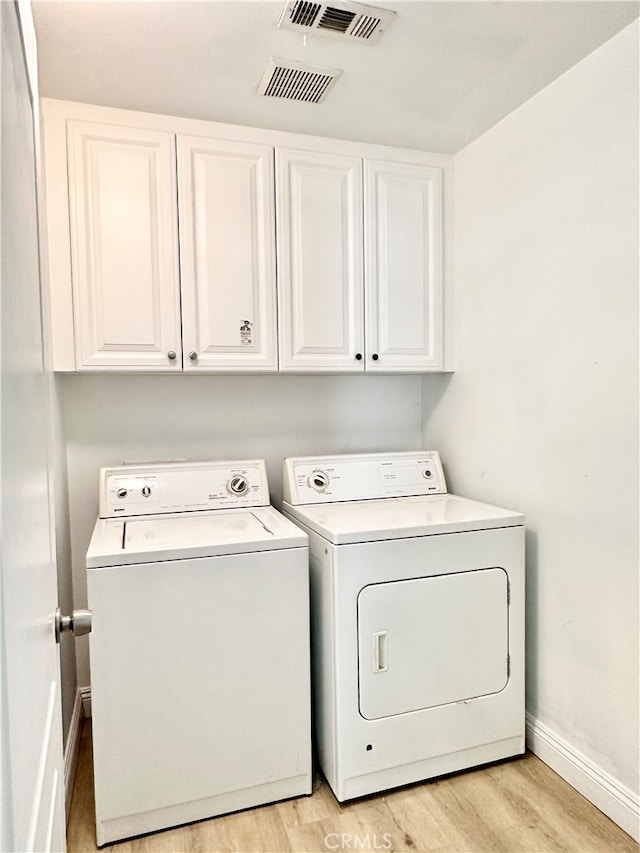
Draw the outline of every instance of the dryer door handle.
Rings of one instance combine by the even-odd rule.
[[[376,632],[372,636],[372,669],[373,673],[380,673],[388,671],[388,635],[387,631]]]

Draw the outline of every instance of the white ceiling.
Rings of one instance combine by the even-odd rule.
[[[304,36],[276,27],[285,2],[166,0],[162,2],[131,2],[124,0],[69,2],[48,1],[32,3],[39,48],[41,95],[49,97],[275,129],[451,153],[470,142],[637,17],[639,2],[584,2],[577,0],[566,2],[497,2],[444,0],[440,2],[376,2],[396,12],[394,23],[376,44],[344,42],[318,36]],[[259,96],[256,91],[270,56],[343,69],[343,73],[324,103],[316,105]]]

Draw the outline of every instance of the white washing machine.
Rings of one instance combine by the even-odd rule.
[[[271,506],[264,462],[255,460],[106,468],[100,472],[100,513],[87,554],[88,598],[94,616],[90,645],[97,844],[311,792],[311,768],[308,544],[306,535]]]
[[[320,764],[338,800],[349,799],[522,753],[525,747],[524,688],[524,519],[521,514],[448,494],[438,453],[420,452],[285,459],[283,512],[309,534],[311,577],[312,671],[317,746]]]

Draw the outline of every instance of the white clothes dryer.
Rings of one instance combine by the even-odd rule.
[[[306,534],[271,507],[263,460],[110,467],[100,471],[100,513],[87,554],[87,583],[94,624],[90,642],[96,817],[98,844],[311,792],[311,759],[308,582],[308,546]]]
[[[447,494],[443,470],[437,452],[416,452],[285,459],[283,512],[306,531],[310,540],[312,664],[316,738],[320,764],[338,800],[349,799],[524,752],[524,519],[522,514]]]

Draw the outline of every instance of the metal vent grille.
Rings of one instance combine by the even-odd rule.
[[[362,15],[358,20],[352,29],[351,35],[358,38],[370,39],[374,34],[376,30],[381,23],[381,19],[377,17],[367,16]]]
[[[395,13],[390,11],[347,0],[337,3],[329,3],[309,2],[309,0],[288,0],[281,16],[278,26],[282,28],[315,33],[332,38],[351,39],[370,43],[378,40],[387,27],[392,23]]]
[[[307,2],[307,0],[297,0],[291,10],[291,22],[300,26],[312,26],[314,23],[321,9],[320,3]]]
[[[318,24],[318,28],[326,29],[341,33],[346,33],[353,20],[356,16],[355,13],[350,11],[328,6],[325,10]]]
[[[258,90],[259,94],[267,96],[318,104],[323,101],[341,73],[341,70],[311,66],[286,60],[271,58]]]

